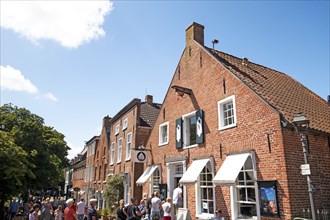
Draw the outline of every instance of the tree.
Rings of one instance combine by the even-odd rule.
[[[124,184],[123,186],[124,179],[122,176],[116,175],[114,175],[107,179],[104,195],[106,202],[109,208],[114,204],[116,204],[120,201],[119,200],[123,198],[124,194]]]
[[[0,152],[1,173],[0,196],[1,201],[6,200],[12,196],[16,196],[20,193],[24,193],[30,190],[38,190],[45,189],[49,187],[56,187],[64,181],[64,176],[63,169],[68,165],[68,161],[67,157],[69,148],[64,140],[64,135],[58,132],[54,128],[44,125],[44,119],[24,108],[20,108],[7,104],[0,107],[0,127],[1,131]]]

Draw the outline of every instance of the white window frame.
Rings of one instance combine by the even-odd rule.
[[[188,136],[187,121],[187,119],[193,117],[194,115],[196,119],[196,111],[193,111],[193,112],[186,114],[182,116],[182,126],[183,132],[182,130],[183,149],[196,147],[198,146],[197,141],[197,137],[196,139],[196,143],[191,145],[192,144],[187,145],[188,139],[189,141],[190,134],[190,132]],[[197,125],[197,122],[196,123]]]
[[[167,145],[169,142],[169,122],[166,122],[159,125],[159,146]],[[167,127],[167,130],[166,141],[163,140],[163,128],[166,127]]]
[[[115,130],[115,135],[118,135],[119,133],[120,128],[120,124],[117,124]]]
[[[126,149],[126,161],[130,160],[131,158],[132,141],[132,132],[131,132],[127,134]],[[129,137],[130,135],[130,139]]]
[[[115,142],[113,142],[111,143],[110,152],[110,161],[109,165],[113,165],[115,160]]]
[[[120,138],[118,141],[118,146],[117,144],[118,148],[117,159],[117,163],[120,163],[121,162],[122,154],[122,144],[123,138]]]
[[[221,130],[222,130],[234,127],[236,126],[237,122],[236,106],[235,95],[233,95],[219,101],[218,102],[218,129]],[[234,123],[228,125],[224,125],[224,105],[229,103],[232,102],[233,108],[233,117]]]
[[[125,118],[123,122],[123,126],[122,130],[123,130],[127,129],[128,123],[128,118]]]
[[[235,207],[236,205],[235,210],[238,212],[234,214],[236,215],[238,219],[241,218],[240,213],[239,207],[244,204],[249,205],[254,205],[256,210],[256,216],[249,217],[253,219],[258,219],[259,216],[260,218],[260,212],[259,197],[257,179],[256,167],[255,160],[255,156],[252,152],[245,162],[240,172],[244,175],[244,180],[241,180],[240,182],[243,182],[243,184],[239,184],[239,178],[239,174],[236,180],[236,184],[235,189],[236,189],[234,201]],[[237,200],[240,196],[239,191],[240,193],[240,189],[245,189],[245,193],[249,189],[254,189],[255,197],[254,201],[250,201],[248,200],[248,196],[246,193],[246,197],[245,200]],[[248,172],[253,174],[253,180],[246,180],[246,176]],[[250,158],[252,168],[246,168],[247,164],[247,160],[248,162]],[[251,184],[246,184],[249,183]]]
[[[158,191],[160,194],[159,189],[159,183],[161,183],[161,168],[159,165],[154,171],[151,176],[150,179],[150,194],[152,194],[156,191]],[[157,174],[156,172],[158,172],[158,176]]]
[[[203,208],[201,205],[201,195],[200,195],[202,187],[201,184],[200,176],[201,174],[199,174],[197,182],[195,183],[196,203],[195,201],[196,207],[196,217],[198,217],[200,219],[210,219],[214,217],[214,212],[204,213],[201,212],[202,208]],[[210,160],[205,166],[208,166],[211,174],[212,174],[212,178],[210,180],[211,184],[214,177],[214,166],[213,161],[211,158]],[[212,207],[215,212],[216,208],[215,189],[214,184],[213,184],[206,188],[212,188],[213,196],[213,207]],[[202,169],[204,170],[205,167]],[[200,172],[202,173],[204,171]]]

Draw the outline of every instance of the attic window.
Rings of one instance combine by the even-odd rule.
[[[247,57],[246,59],[245,56],[242,60],[242,65],[247,66],[248,66],[249,62]]]

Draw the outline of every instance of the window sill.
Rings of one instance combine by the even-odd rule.
[[[195,145],[184,146],[183,149],[193,148],[198,146],[198,144],[193,144]]]
[[[214,214],[208,214],[204,213],[206,214],[196,214],[196,218],[200,220],[204,220],[213,219],[214,218]]]
[[[158,147],[159,145],[159,147],[164,146],[170,144],[167,142],[163,143],[159,143]]]
[[[109,166],[113,166],[114,164],[114,162],[113,162],[109,164]]]
[[[235,124],[222,127],[220,127],[219,126],[218,131],[221,131],[236,127],[237,126],[236,122]]]
[[[130,158],[126,158],[125,161],[126,162],[130,161],[132,159]]]
[[[120,164],[121,163],[121,159],[120,161],[117,161],[117,164]]]

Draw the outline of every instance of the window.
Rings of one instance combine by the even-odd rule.
[[[236,126],[236,113],[235,100],[235,96],[230,96],[218,102],[218,118],[219,130],[221,130],[229,128]]]
[[[128,123],[128,118],[126,118],[123,122],[123,126],[122,130],[123,130],[127,129]]]
[[[126,151],[126,160],[129,160],[131,157],[131,153],[132,137],[132,133],[129,133],[127,136]]]
[[[240,172],[237,179],[237,183],[236,187],[237,193],[237,201],[236,199],[238,214],[238,218],[250,218],[254,216],[257,216],[256,197],[256,190],[257,190],[255,178],[254,173],[255,173],[253,168],[251,156],[250,155],[247,159]]]
[[[153,172],[152,176],[151,181],[152,179],[152,185],[151,183],[152,190],[151,194],[152,193],[156,191],[160,192],[159,191],[159,185],[161,176],[160,175],[159,167]]]
[[[168,144],[168,139],[169,133],[168,135],[169,126],[169,122],[166,122],[162,124],[159,127],[159,146],[165,145]]]
[[[115,130],[115,135],[118,135],[119,134],[120,124],[117,124]]]
[[[177,149],[197,146],[197,144],[200,144],[204,143],[203,124],[203,112],[202,110],[198,110],[191,113],[187,114],[176,120],[176,147]]]
[[[110,164],[111,166],[114,162],[115,154],[115,143],[114,141],[111,145],[110,154]]]
[[[121,137],[118,141],[118,150],[117,159],[117,163],[120,163],[121,162],[122,154],[122,139]]]
[[[104,146],[103,153],[103,159],[105,159],[106,153],[106,146]]]
[[[208,162],[201,172],[198,179],[198,184],[196,188],[197,192],[199,196],[197,204],[196,204],[198,212],[198,215],[202,215],[207,216],[212,215],[213,217],[214,211],[214,199],[215,201],[214,194],[214,190],[212,181],[213,177],[211,166],[210,162]]]

